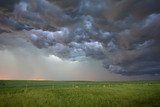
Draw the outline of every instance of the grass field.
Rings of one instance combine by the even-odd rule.
[[[160,107],[160,81],[138,81],[114,82],[100,81],[102,82],[86,81],[0,81],[0,107]]]

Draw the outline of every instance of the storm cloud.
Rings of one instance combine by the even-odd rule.
[[[6,2],[2,0],[1,3],[6,5],[1,6],[2,8],[0,15],[0,25],[1,23],[0,32],[1,32],[0,37],[0,49],[4,49],[6,45],[8,46],[13,39],[22,38],[33,45],[41,50],[45,51],[49,55],[54,55],[64,60],[75,61],[81,62],[85,61],[89,58],[102,62],[102,66],[108,71],[113,73],[130,76],[135,75],[160,75],[160,6],[160,0],[22,0],[14,2]],[[17,36],[5,36],[7,31],[7,35],[11,35],[15,32],[22,32]],[[11,11],[6,11],[6,9],[13,10]]]

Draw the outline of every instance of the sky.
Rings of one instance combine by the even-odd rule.
[[[1,0],[0,3],[0,79],[27,80],[114,80],[112,81],[121,80],[160,80],[160,4],[160,0]]]

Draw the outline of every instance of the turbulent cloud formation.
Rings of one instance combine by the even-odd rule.
[[[0,18],[1,16],[0,23],[1,24],[0,31],[1,33],[0,38],[2,38],[0,41],[1,48],[5,48],[6,42],[10,42],[11,40],[5,41],[7,37],[4,37],[3,32],[13,33],[14,31],[22,32],[22,35],[8,38],[22,38],[31,43],[36,47],[44,51],[49,55],[54,55],[64,60],[76,61],[83,62],[89,58],[103,62],[103,67],[107,70],[111,72],[123,75],[143,75],[147,74],[152,75],[159,75],[160,73],[160,15],[160,0],[22,0],[14,2],[6,2],[2,0],[3,8],[1,11]],[[8,7],[14,7],[12,10]]]

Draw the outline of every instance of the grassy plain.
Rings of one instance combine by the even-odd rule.
[[[2,81],[1,79],[0,84],[0,107],[160,107],[160,81],[125,81],[121,82],[101,81],[24,81]]]

